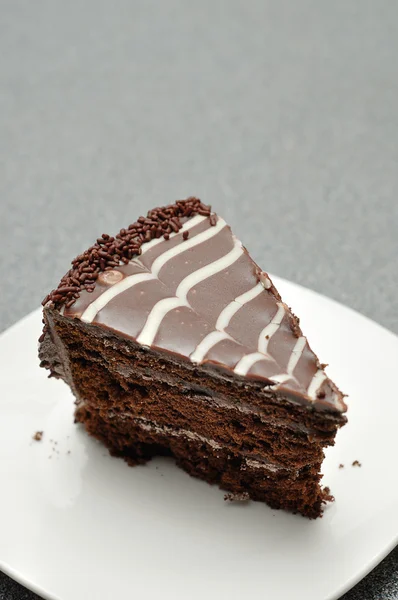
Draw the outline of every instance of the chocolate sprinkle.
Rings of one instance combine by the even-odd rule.
[[[217,219],[216,214],[212,213],[210,216],[210,223],[213,227],[214,226],[216,225]]]
[[[177,200],[174,204],[150,210],[146,217],[141,217],[126,229],[121,229],[115,238],[105,233],[97,239],[95,244],[72,261],[72,267],[62,279],[57,289],[55,289],[43,300],[42,305],[52,302],[57,308],[63,305],[70,308],[80,295],[81,291],[85,290],[89,293],[93,292],[98,275],[122,264],[127,264],[133,257],[141,254],[141,245],[161,236],[167,241],[172,233],[176,233],[184,226],[181,220],[197,214],[208,217],[211,225],[216,225],[216,215],[211,213],[211,207],[203,204],[198,198],[190,197],[184,200]],[[188,239],[189,231],[183,231],[183,240]]]

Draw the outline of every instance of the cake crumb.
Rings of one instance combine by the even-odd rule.
[[[43,431],[36,431],[36,433],[32,436],[33,440],[37,441],[41,441],[43,437]]]
[[[354,460],[352,464],[352,466],[357,467],[361,467],[362,465],[358,460]]]
[[[330,488],[327,486],[323,488],[324,497],[323,498],[323,502],[326,503],[330,503],[335,501],[335,499],[331,492]]]
[[[343,469],[344,468],[344,464],[340,463],[339,465],[339,469]]]
[[[246,492],[242,492],[240,493],[228,493],[224,495],[224,501],[237,502],[246,502],[250,500],[250,495]]]

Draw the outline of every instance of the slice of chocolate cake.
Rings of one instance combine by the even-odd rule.
[[[76,258],[60,284],[44,301],[44,330],[40,342],[41,365],[68,383],[76,398],[76,420],[83,423],[89,433],[104,442],[112,454],[124,457],[131,464],[142,463],[157,454],[170,455],[190,474],[220,486],[228,492],[311,517],[318,517],[328,495],[320,486],[323,447],[333,444],[337,429],[346,422],[343,395],[328,377],[301,331],[298,320],[282,300],[267,274],[260,270],[225,221],[194,197],[168,206],[154,209],[114,237],[103,234],[91,248]]]

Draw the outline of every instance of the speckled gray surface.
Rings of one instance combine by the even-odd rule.
[[[1,259],[0,330],[5,328],[37,306],[45,292],[55,284],[72,258],[103,231],[115,231],[151,206],[191,194],[199,195],[227,218],[261,264],[270,271],[314,289],[347,304],[398,333],[397,287],[398,273],[398,85],[396,62],[398,50],[398,3],[394,0],[282,1],[190,0],[87,0],[83,3],[76,0],[0,0],[0,217]],[[346,596],[345,600],[396,600],[398,596],[398,550]],[[0,600],[30,600],[34,596],[0,574]]]

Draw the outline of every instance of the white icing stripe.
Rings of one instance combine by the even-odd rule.
[[[268,360],[267,356],[259,352],[254,352],[256,353],[247,354],[242,357],[235,367],[234,370],[235,373],[242,376],[245,376],[253,365],[261,360]]]
[[[191,361],[198,363],[202,361],[211,348],[224,339],[232,339],[229,335],[224,332],[233,316],[247,303],[259,295],[264,289],[262,284],[258,282],[258,284],[246,292],[236,298],[222,310],[218,318],[215,326],[215,330],[208,334],[200,343],[195,350],[190,356]]]
[[[237,261],[243,253],[243,249],[241,243],[235,240],[234,248],[224,256],[201,268],[188,275],[179,285],[176,291],[176,296],[186,298],[191,288],[207,279],[208,278],[218,273],[227,268]]]
[[[281,384],[293,378],[290,374],[282,373],[271,377],[271,379],[275,382],[279,384]]]
[[[235,240],[235,247],[228,253],[219,259],[195,271],[182,280],[177,289],[175,297],[163,299],[156,303],[149,315],[143,329],[137,339],[137,342],[146,346],[151,346],[155,338],[162,321],[169,311],[180,306],[189,306],[187,296],[191,288],[228,267],[238,260],[243,253],[243,249],[241,243]]]
[[[137,342],[142,345],[150,347],[156,335],[160,325],[167,313],[180,307],[188,306],[188,302],[186,300],[176,297],[170,297],[158,301],[152,309],[140,334],[137,338]]]
[[[194,352],[190,356],[190,360],[195,363],[199,363],[203,361],[204,358],[210,349],[215,345],[221,341],[225,339],[232,339],[229,335],[222,331],[213,331],[204,338],[199,344],[196,348]]]
[[[210,227],[206,230],[192,238],[185,241],[179,245],[167,250],[156,258],[151,267],[151,273],[157,276],[164,265],[170,260],[176,257],[180,254],[210,239],[218,234],[226,225],[226,223],[223,219],[219,218],[216,225]],[[183,227],[180,231],[184,231]]]
[[[178,232],[169,234],[169,239],[173,239],[176,236],[182,231],[188,230],[199,224],[208,218],[208,217],[198,215],[190,219],[183,225],[182,229]],[[142,252],[141,251],[141,256],[146,253],[154,247],[165,241],[163,237],[159,237],[161,238],[156,238],[148,242],[145,242],[141,248]]]
[[[307,341],[305,337],[301,335],[297,340],[290,357],[287,367],[287,373],[283,373],[273,376],[272,375],[272,380],[278,385],[275,385],[276,388],[290,379],[297,381],[293,374],[294,371],[303,353]]]
[[[315,374],[308,388],[308,392],[307,392],[309,397],[314,400],[316,399],[316,395],[320,387],[327,377],[323,370],[319,369]]]
[[[221,331],[225,330],[228,326],[232,318],[240,309],[244,305],[258,296],[264,289],[261,283],[259,283],[248,291],[234,299],[231,303],[226,306],[220,314],[215,325],[215,329]]]
[[[302,336],[298,338],[298,339],[294,347],[287,366],[287,373],[293,374],[295,368],[302,355],[304,349],[306,344],[306,337]]]
[[[90,323],[94,320],[99,311],[105,307],[111,300],[128,289],[146,280],[155,279],[164,265],[170,260],[187,250],[211,238],[219,233],[226,225],[225,221],[219,217],[216,225],[211,227],[192,238],[187,240],[175,247],[167,250],[157,257],[152,265],[150,274],[149,272],[130,275],[108,289],[92,303],[88,307],[82,315],[81,320],[85,322]],[[208,217],[198,216],[187,222],[182,228],[179,233],[191,228],[200,223]],[[162,237],[143,245],[142,254],[148,251],[148,246],[152,244],[151,248],[157,243],[166,242]],[[139,260],[134,260],[130,261],[140,264]]]
[[[104,308],[114,297],[132,287],[144,281],[155,279],[155,276],[150,273],[146,272],[132,275],[123,279],[123,280],[104,291],[96,300],[91,303],[81,316],[81,320],[87,323],[91,323],[94,319],[100,310]]]
[[[266,355],[269,342],[272,337],[276,332],[279,328],[283,318],[285,314],[284,306],[280,303],[278,303],[278,309],[276,313],[269,324],[262,330],[259,336],[258,345],[258,351]]]
[[[268,344],[271,338],[277,331],[282,321],[285,311],[284,306],[280,303],[278,303],[278,309],[271,321],[261,332],[258,339],[258,352],[248,354],[242,357],[235,367],[234,372],[240,375],[245,376],[256,362],[263,360],[269,360],[272,358],[267,353]]]

